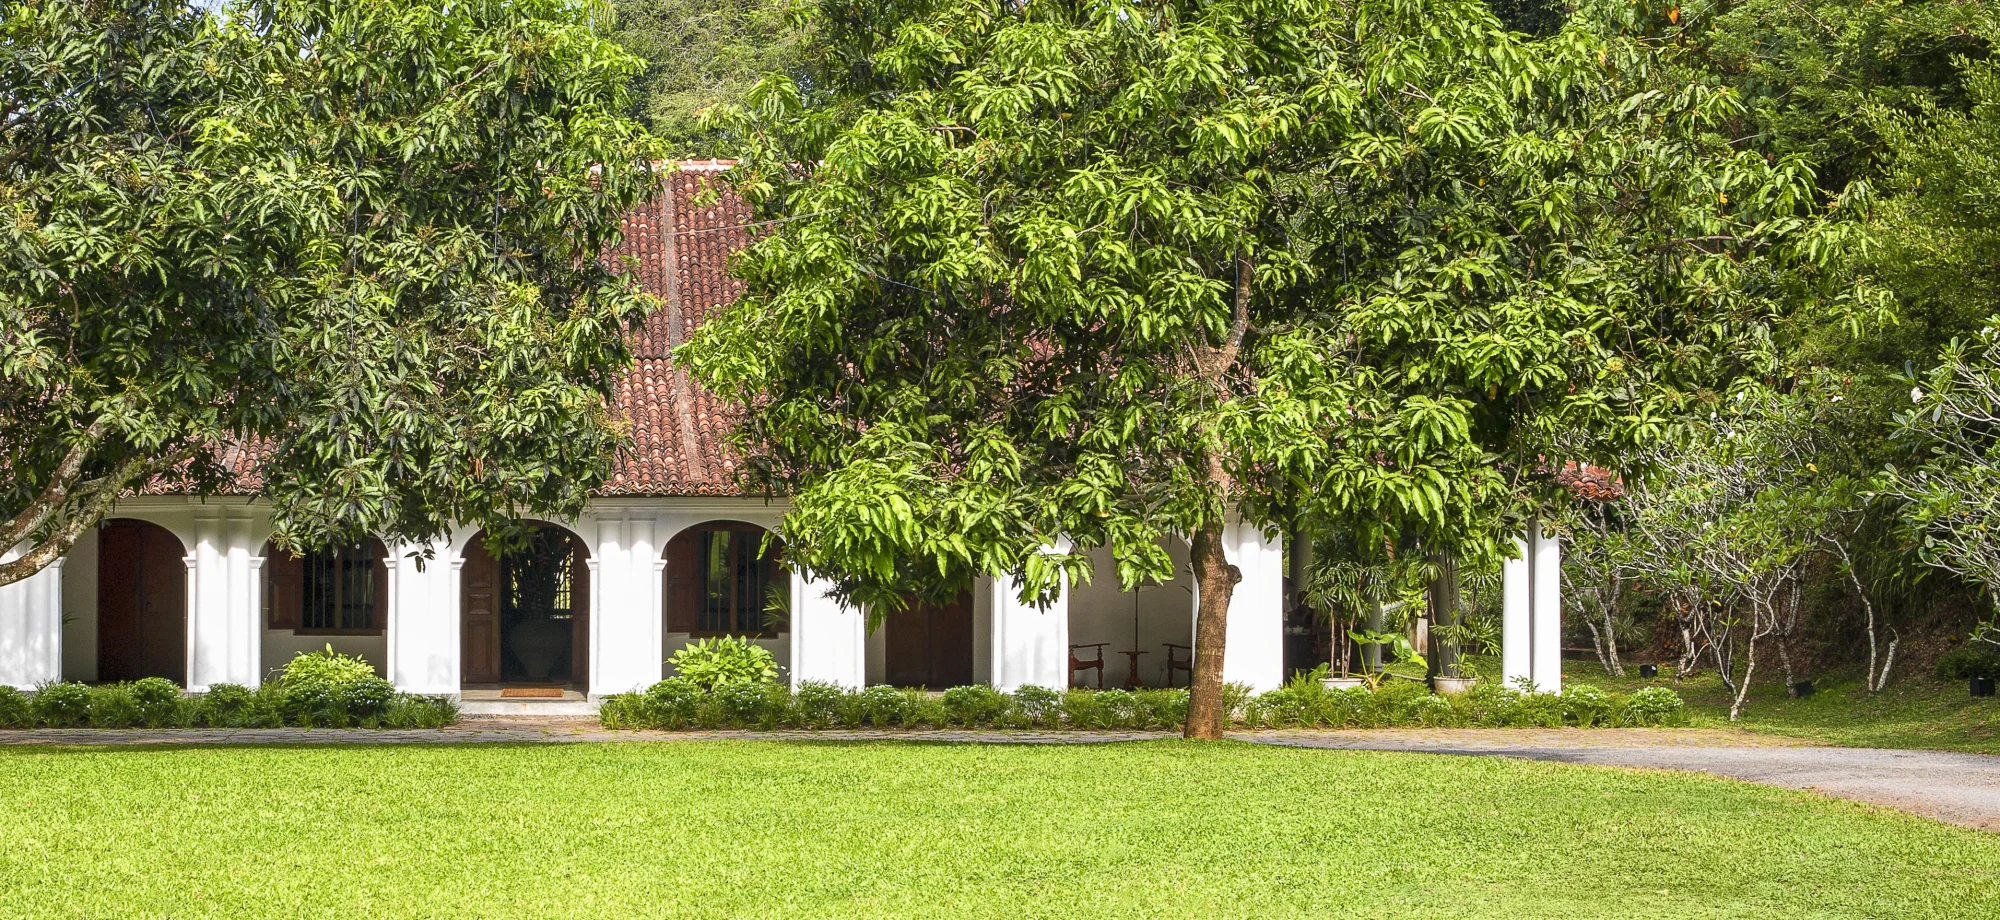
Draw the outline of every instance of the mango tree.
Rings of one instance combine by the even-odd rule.
[[[1655,437],[1720,383],[1766,367],[1769,323],[1795,296],[1803,251],[1827,258],[1839,233],[1809,213],[1810,170],[1737,150],[1714,128],[1737,111],[1728,91],[1677,81],[1647,47],[1572,29],[1538,41],[1505,32],[1482,4],[1465,0],[1137,0],[1099,3],[825,1],[809,11],[817,41],[803,81],[771,76],[717,127],[747,141],[734,181],[760,212],[759,238],[736,262],[749,295],[702,329],[681,354],[707,386],[750,409],[739,437],[752,478],[790,497],[788,553],[877,614],[923,592],[946,593],[978,574],[1019,579],[1023,601],[1044,601],[1091,572],[1087,548],[1107,545],[1123,585],[1172,576],[1163,536],[1185,536],[1199,590],[1188,735],[1220,735],[1225,620],[1239,574],[1222,549],[1227,520],[1278,530],[1367,530],[1367,542],[1421,542],[1425,553],[1497,554],[1520,517],[1560,493],[1546,482],[1554,459],[1599,459]]]

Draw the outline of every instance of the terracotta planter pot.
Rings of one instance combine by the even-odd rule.
[[[1432,679],[1432,684],[1435,692],[1442,695],[1458,695],[1469,691],[1477,682],[1477,678],[1465,677],[1448,677],[1440,676]]]

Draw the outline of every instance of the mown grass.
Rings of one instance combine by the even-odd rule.
[[[2000,837],[1849,803],[1688,775],[1521,762],[1169,742],[1063,747],[685,741],[589,745],[0,750],[0,917],[836,917],[840,918],[1211,917],[1991,917],[2000,914]]]
[[[1650,685],[1670,686],[1679,691],[1688,704],[1692,724],[1701,727],[1730,727],[1842,746],[1947,750],[2000,754],[2000,700],[1971,698],[1964,682],[1940,682],[1918,674],[1902,674],[1880,693],[1869,694],[1860,680],[1817,677],[1813,696],[1791,699],[1774,674],[1765,682],[1753,684],[1741,718],[1733,724],[1727,719],[1731,695],[1711,669],[1675,684],[1669,673],[1651,681],[1638,678],[1636,667],[1628,667],[1626,678],[1609,677],[1595,662],[1565,662],[1565,680],[1590,683],[1608,690],[1628,691]]]

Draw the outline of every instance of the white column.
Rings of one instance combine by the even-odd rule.
[[[188,690],[199,692],[222,682],[255,687],[261,681],[261,558],[255,565],[249,541],[250,520],[247,509],[200,507],[195,512],[195,547],[186,560],[189,567],[188,639],[187,660]]]
[[[1561,551],[1559,535],[1544,532],[1537,521],[1533,544],[1533,639],[1532,680],[1542,692],[1559,693],[1562,688],[1561,655]]]
[[[1018,579],[982,579],[988,592],[991,613],[992,685],[1001,692],[1012,692],[1024,686],[1040,686],[1061,691],[1068,686],[1069,625],[1067,591],[1063,592],[1047,609],[1020,602]]]
[[[1539,521],[1531,521],[1525,536],[1514,540],[1520,558],[1505,561],[1503,571],[1502,680],[1511,688],[1521,678],[1531,681],[1538,691],[1555,693],[1561,691],[1561,550],[1558,536],[1544,533]]]
[[[1525,537],[1515,537],[1513,543],[1518,558],[1510,558],[1503,563],[1502,668],[1503,686],[1514,688],[1520,679],[1533,680],[1532,666],[1533,658],[1533,569],[1532,540]],[[1531,534],[1536,525],[1530,524]]]
[[[459,614],[456,583],[461,562],[454,559],[449,541],[441,539],[430,545],[431,558],[422,558],[420,546],[399,543],[388,546],[390,587],[388,623],[386,633],[388,662],[385,669],[389,680],[401,691],[432,695],[454,695],[460,692]]]
[[[642,690],[659,680],[662,675],[660,577],[664,563],[654,542],[655,522],[652,517],[602,514],[598,520],[598,542],[595,552],[596,579],[592,596],[594,608],[590,631],[592,673],[589,686],[591,697]]]
[[[1233,519],[1224,529],[1224,551],[1227,561],[1237,566],[1242,577],[1232,594],[1227,623],[1223,672],[1225,683],[1242,683],[1259,693],[1279,688],[1284,684],[1283,629],[1283,536],[1267,537],[1261,528]],[[1198,611],[1199,595],[1197,591],[1194,605]]]
[[[0,587],[0,685],[27,690],[44,681],[61,679],[62,571],[65,560],[60,558],[28,578]],[[0,557],[8,561],[18,557],[19,553],[9,552]]]
[[[817,681],[858,689],[865,681],[867,632],[863,611],[842,603],[831,595],[830,583],[810,579],[796,570],[792,576],[791,657],[791,682],[794,689],[805,681]]]

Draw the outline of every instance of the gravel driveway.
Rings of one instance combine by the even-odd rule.
[[[1508,757],[1586,765],[1683,770],[1822,794],[1894,808],[1988,831],[2000,831],[2000,755],[1827,747],[1725,732],[1675,732],[1459,730],[1402,731],[1271,732],[1242,737],[1264,743],[1313,748]]]

